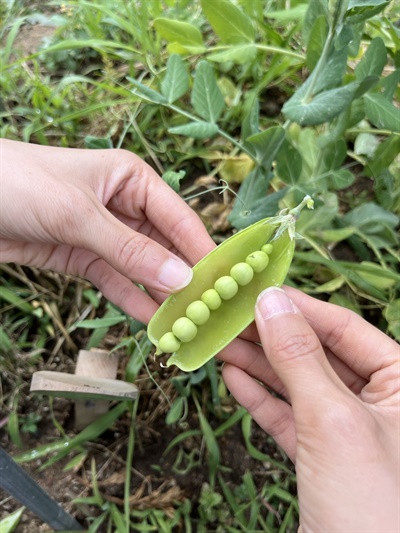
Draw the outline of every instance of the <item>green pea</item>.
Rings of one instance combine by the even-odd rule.
[[[194,322],[198,326],[202,325],[206,323],[210,317],[210,310],[204,302],[200,300],[196,300],[189,305],[186,310],[186,316]]]
[[[163,353],[171,353],[175,352],[179,350],[181,346],[181,344],[178,338],[171,332],[168,332],[162,336],[159,341],[158,346],[159,351]]]
[[[214,287],[215,289],[223,300],[228,300],[232,298],[237,294],[239,287],[236,281],[230,276],[223,276],[216,280]]]
[[[269,256],[264,252],[260,250],[258,250],[246,256],[246,263],[250,265],[254,271],[254,272],[259,273],[263,271],[267,266],[269,262]]]
[[[273,249],[273,245],[270,243],[268,243],[261,247],[261,251],[262,251],[268,255],[270,255],[272,253]]]
[[[245,262],[241,262],[236,264],[231,268],[230,273],[232,277],[240,286],[244,286],[251,282],[254,276],[254,272],[251,266]]]
[[[181,317],[176,320],[172,326],[172,332],[177,338],[183,342],[189,342],[194,339],[197,334],[197,328],[193,321],[186,317]]]
[[[268,287],[282,285],[289,269],[293,257],[295,242],[295,222],[303,206],[307,205],[307,197],[296,209],[260,221],[238,232],[220,244],[193,267],[193,278],[189,285],[180,291],[168,297],[151,319],[147,331],[149,339],[157,346],[165,334],[172,331],[175,336],[183,341],[180,348],[173,353],[166,362],[167,366],[176,365],[183,371],[190,372],[198,369],[224,348],[254,320],[255,303],[259,294]],[[197,327],[189,318],[184,316],[188,307],[194,302],[201,300],[211,311],[209,319],[197,331]],[[257,274],[244,286],[239,287],[234,278],[228,275],[235,265],[244,262],[253,268]],[[216,290],[224,277],[235,286],[230,296],[237,295],[233,298],[221,303],[221,297]],[[262,267],[260,271],[251,264],[261,253]],[[273,251],[270,256],[260,249],[267,244],[273,244]],[[175,331],[182,324],[184,332]],[[185,330],[189,324],[190,334]],[[270,251],[270,246],[265,250]]]
[[[221,305],[222,301],[220,296],[216,290],[214,289],[207,289],[201,296],[201,300],[207,305],[210,310],[217,310]]]

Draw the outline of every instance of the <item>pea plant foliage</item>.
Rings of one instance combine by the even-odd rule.
[[[319,265],[320,281],[312,280],[308,287],[311,292],[326,292],[340,303],[354,307],[356,295],[384,306],[393,306],[400,277],[396,272],[398,237],[396,231],[400,206],[399,195],[400,110],[394,103],[399,91],[399,30],[385,14],[390,2],[382,0],[361,1],[353,0],[313,0],[307,4],[297,3],[289,10],[261,13],[261,7],[227,0],[202,0],[200,21],[191,22],[160,17],[154,20],[155,31],[166,44],[169,56],[166,65],[157,78],[128,78],[132,93],[143,101],[143,105],[153,104],[167,110],[168,134],[182,137],[181,146],[215,161],[222,152],[226,171],[223,177],[231,183],[240,182],[237,199],[228,219],[234,228],[242,229],[265,217],[273,215],[283,206],[294,206],[306,193],[315,199],[315,212],[305,214],[297,228],[303,235],[296,269],[300,277],[307,272],[306,262]],[[278,114],[272,117],[262,113],[269,85],[283,85],[287,96]],[[353,261],[340,261],[340,254],[349,247]],[[364,202],[358,205],[354,195],[360,191]],[[272,21],[272,26],[262,23],[261,14]],[[277,32],[285,23],[290,28],[287,33]],[[296,83],[288,88],[288,71]],[[300,39],[303,47],[294,46]]]

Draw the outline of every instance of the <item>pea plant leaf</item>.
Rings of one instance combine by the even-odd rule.
[[[203,53],[205,49],[202,35],[199,29],[194,25],[187,22],[167,19],[168,18],[159,17],[154,20],[154,26],[159,35],[164,39],[170,43],[174,43],[179,44],[182,50],[186,49],[192,53]]]
[[[385,9],[390,2],[390,0],[350,0],[348,6],[346,17],[346,22],[350,24],[357,24],[372,17]]]
[[[370,202],[361,205],[349,212],[343,217],[343,221],[349,226],[357,228],[358,234],[366,243],[370,243],[377,248],[389,247],[398,245],[399,240],[395,230],[399,222],[399,217],[374,203]]]
[[[215,124],[202,121],[198,120],[200,121],[192,122],[179,126],[173,127],[168,129],[169,133],[181,135],[194,138],[195,139],[202,139],[211,138],[218,133],[218,126]]]
[[[255,44],[251,43],[240,43],[242,44],[233,45],[227,49],[219,52],[215,52],[208,55],[208,59],[211,61],[222,63],[231,61],[239,65],[245,64],[250,62],[254,60],[257,54],[257,48]]]
[[[255,169],[242,184],[238,193],[238,197],[228,218],[229,222],[237,229],[243,229],[263,218],[270,216],[274,216],[279,210],[279,202],[287,193],[287,188],[284,188],[274,193],[267,195],[271,174],[267,174],[260,169]]]
[[[368,93],[364,95],[365,109],[367,117],[377,128],[387,129],[400,134],[400,109],[397,108],[382,95],[378,93]]]
[[[400,69],[397,69],[391,74],[385,77],[380,81],[379,85],[383,90],[382,94],[389,102],[393,99],[395,92],[400,83]]]
[[[223,43],[237,44],[249,42],[253,42],[255,38],[255,31],[251,19],[242,11],[229,0],[202,0],[201,3],[203,12],[217,35]]]
[[[355,177],[353,173],[346,169],[334,169],[329,173],[328,180],[329,188],[334,190],[338,190],[343,189],[351,185],[355,181]]]
[[[307,92],[309,85],[313,83],[312,97],[323,91],[337,87],[341,84],[347,65],[347,45],[337,50],[333,49],[331,53],[328,57],[324,66],[318,75],[316,71],[312,73],[303,86],[303,91]],[[317,79],[314,80],[314,74],[317,74]]]
[[[303,38],[307,41],[309,40],[315,23],[316,19],[322,16],[328,21],[329,15],[328,10],[328,6],[327,2],[323,2],[320,0],[310,0],[308,3],[308,8],[305,14],[302,30]]]
[[[280,126],[274,126],[262,132],[252,135],[246,139],[245,144],[248,150],[252,153],[255,160],[258,164],[268,170],[270,167],[285,137],[285,130]]]
[[[303,100],[304,91],[295,93],[292,98],[285,103],[282,110],[287,119],[298,123],[303,126],[318,125],[330,121],[337,116],[349,106],[359,85],[356,81],[341,87],[325,91],[318,94],[309,100]]]
[[[366,169],[368,175],[373,176],[378,176],[387,169],[392,162],[398,155],[400,152],[400,135],[392,135],[380,144],[375,151],[372,160],[368,162]]]
[[[210,123],[215,124],[219,118],[224,108],[224,98],[217,84],[213,68],[209,62],[201,60],[198,65],[195,72],[195,76],[191,98],[191,102],[197,114],[202,118]]]
[[[173,54],[168,58],[166,73],[165,77],[161,84],[161,90],[162,94],[170,104],[174,102],[184,95],[189,90],[189,77],[184,63],[179,55]]]
[[[180,181],[184,178],[186,173],[183,169],[178,172],[177,172],[170,170],[165,172],[162,176],[162,178],[175,192],[179,192],[180,188]]]
[[[356,67],[354,71],[357,80],[361,81],[368,76],[380,76],[386,64],[387,58],[387,52],[383,41],[379,36],[371,41],[366,52]]]
[[[134,86],[133,93],[141,98],[156,104],[160,104],[162,105],[168,103],[166,98],[161,94],[135,79],[131,77],[127,77],[127,80]]]
[[[280,179],[285,183],[289,185],[293,185],[297,183],[301,175],[302,169],[302,157],[298,150],[290,143],[286,140],[284,140],[277,157],[277,165],[276,172]]]
[[[260,117],[260,107],[258,98],[254,97],[251,99],[249,99],[249,104],[244,114],[241,129],[241,135],[242,139],[246,139],[252,135],[259,133],[260,129],[259,127]]]
[[[322,15],[316,18],[313,25],[308,39],[306,59],[306,66],[311,72],[319,60],[327,37],[328,31],[328,26],[326,16]]]

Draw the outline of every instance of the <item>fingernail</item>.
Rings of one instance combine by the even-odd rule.
[[[270,287],[262,292],[259,296],[256,304],[261,317],[266,320],[278,315],[291,313],[290,314],[296,313],[296,310],[292,301],[282,289],[278,287]]]
[[[159,272],[159,282],[166,288],[171,291],[176,291],[184,287],[189,284],[192,278],[193,274],[192,269],[187,266],[184,262],[178,259],[170,258],[163,263]]]

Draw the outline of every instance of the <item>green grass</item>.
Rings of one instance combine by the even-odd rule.
[[[0,133],[2,137],[67,147],[122,147],[139,154],[174,185],[201,216],[217,243],[239,229],[284,207],[292,207],[306,192],[315,198],[315,211],[303,214],[296,229],[304,238],[299,241],[287,282],[317,297],[351,308],[391,336],[400,338],[398,315],[400,304],[398,221],[400,213],[399,41],[398,6],[375,2],[376,6],[327,17],[322,2],[311,2],[309,11],[301,2],[253,2],[130,0],[83,2],[34,2],[8,1],[1,7]],[[286,458],[228,395],[221,378],[220,363],[214,360],[190,376],[159,367],[142,325],[124,315],[83,280],[14,265],[0,265],[0,422],[7,430],[0,442],[25,468],[74,477],[79,489],[74,497],[50,487],[91,532],[166,531],[290,532],[298,530],[298,510],[294,471]],[[78,349],[90,347],[116,350],[120,356],[119,377],[137,383],[141,396],[135,404],[114,404],[107,415],[78,434],[73,428],[73,406],[70,401],[28,395],[32,372],[45,369],[73,372]],[[333,114],[319,117],[312,105],[319,101],[339,105]],[[203,98],[205,85],[214,92],[210,103]],[[27,53],[20,52],[24,45],[33,47]]]

